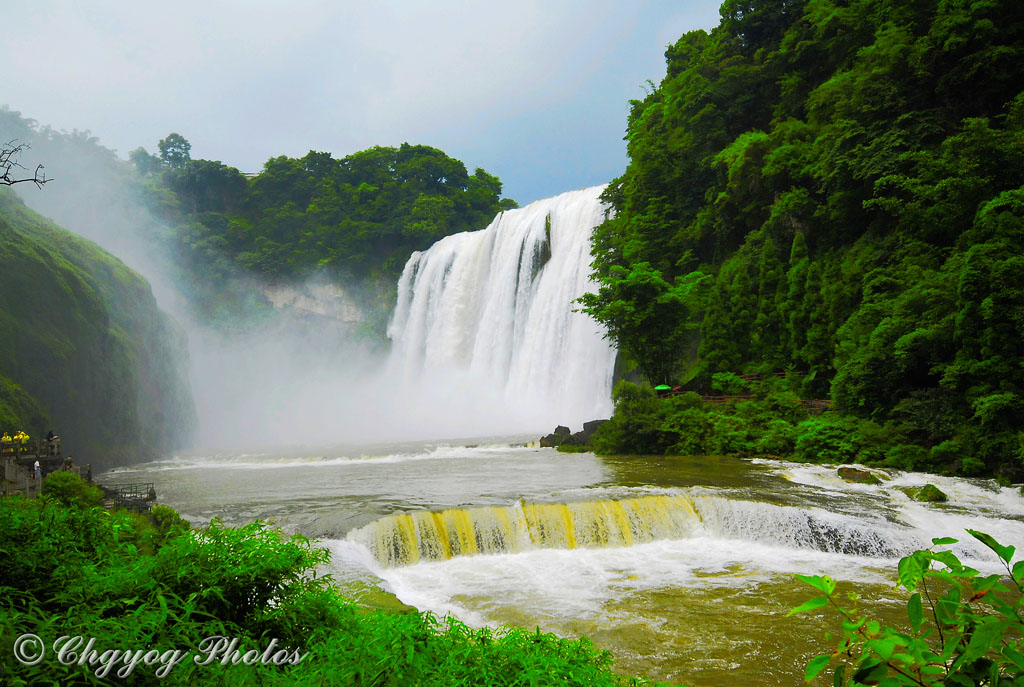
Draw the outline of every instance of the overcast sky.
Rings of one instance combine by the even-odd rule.
[[[659,83],[665,72],[663,51],[685,31],[717,25],[719,0],[510,0],[505,2],[296,0],[178,0],[174,2],[65,0],[20,3],[4,0],[0,21],[5,26],[1,104],[59,130],[87,129],[123,157],[140,145],[155,153],[157,141],[174,130],[192,142],[192,157],[219,160],[247,172],[258,171],[271,155],[302,156],[312,148],[341,156],[375,145],[397,145],[405,141],[435,146],[464,161],[470,172],[480,166],[503,179],[505,194],[524,203],[565,191],[606,182],[621,173],[626,163],[624,136],[629,100],[642,97],[647,78]]]

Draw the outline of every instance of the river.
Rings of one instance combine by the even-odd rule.
[[[102,474],[99,483],[154,482],[160,500],[200,526],[215,517],[232,526],[262,519],[315,538],[332,552],[331,572],[343,590],[380,605],[404,603],[440,614],[451,613],[474,625],[513,624],[573,637],[583,635],[614,654],[618,671],[701,686],[801,684],[805,661],[830,649],[823,636],[837,625],[825,611],[786,618],[787,611],[815,594],[793,574],[827,574],[855,585],[870,612],[897,623],[904,597],[893,585],[897,558],[941,535],[962,540],[954,549],[980,569],[995,571],[994,559],[963,531],[968,527],[988,532],[1005,544],[1024,544],[1024,499],[1017,488],[1002,488],[991,482],[897,472],[880,486],[849,484],[838,478],[834,467],[720,457],[602,457],[524,446],[535,437],[512,436],[456,441],[313,447],[181,455]],[[934,483],[951,497],[947,504],[916,504],[897,487]]]

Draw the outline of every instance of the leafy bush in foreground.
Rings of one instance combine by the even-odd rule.
[[[190,530],[173,510],[158,506],[150,516],[78,505],[82,500],[28,499],[0,499],[0,682],[7,687],[89,685],[289,685],[414,686],[427,685],[625,685],[641,683],[610,672],[611,656],[584,639],[570,640],[519,629],[473,629],[455,619],[423,614],[392,614],[360,608],[340,596],[329,577],[316,575],[317,567],[327,561],[328,553],[300,536],[289,537],[261,522],[233,529],[215,522],[203,530]],[[96,651],[127,650],[190,651],[190,655],[161,676],[158,665],[139,664],[122,676],[123,660],[104,672],[102,663],[66,665],[56,658],[51,645],[61,636],[95,638]],[[283,665],[222,661],[223,652],[203,666],[202,640],[216,636],[239,639],[237,661],[249,650],[282,652]],[[41,637],[48,653],[37,665],[26,665],[13,659],[15,641],[27,632]],[[65,492],[74,493],[80,485],[65,484]]]
[[[899,687],[909,685],[939,687],[1023,686],[1024,678],[1024,561],[1011,562],[1016,548],[999,544],[990,535],[972,530],[966,531],[995,552],[1007,571],[1009,588],[999,574],[985,576],[965,565],[950,550],[919,550],[901,560],[898,569],[899,585],[912,593],[907,604],[908,630],[885,626],[859,613],[856,594],[837,595],[835,581],[826,576],[797,576],[823,593],[792,610],[790,615],[831,605],[843,618],[842,632],[834,652],[813,658],[807,665],[806,680],[812,680],[834,660],[839,662],[834,672],[834,686],[877,685],[881,687]],[[933,539],[934,547],[955,544],[957,539]]]

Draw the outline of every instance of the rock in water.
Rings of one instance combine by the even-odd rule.
[[[583,430],[573,435],[573,438],[577,444],[590,446],[593,436],[599,427],[609,420],[592,420],[594,421],[585,422],[583,426]]]
[[[927,484],[921,487],[905,487],[900,489],[915,501],[929,503],[944,502],[948,502],[948,496],[934,485]]]
[[[541,447],[555,447],[563,443],[570,438],[571,431],[568,427],[559,425],[555,429],[553,433],[545,436],[540,439],[539,443]]]
[[[847,482],[874,485],[881,484],[881,480],[873,472],[862,469],[850,467],[841,467],[837,469],[838,476]]]

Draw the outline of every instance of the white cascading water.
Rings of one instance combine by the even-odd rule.
[[[604,186],[570,192],[499,214],[485,230],[446,236],[426,251],[412,254],[399,281],[397,306],[388,331],[393,343],[391,363],[405,389],[418,387],[425,402],[444,402],[448,413],[462,416],[467,431],[531,431],[565,423],[576,430],[585,421],[609,417],[615,350],[604,337],[604,329],[586,314],[574,312],[576,299],[596,286],[590,280],[590,239],[592,231],[606,217],[606,207],[598,200]],[[473,414],[488,417],[490,422],[471,423]]]

